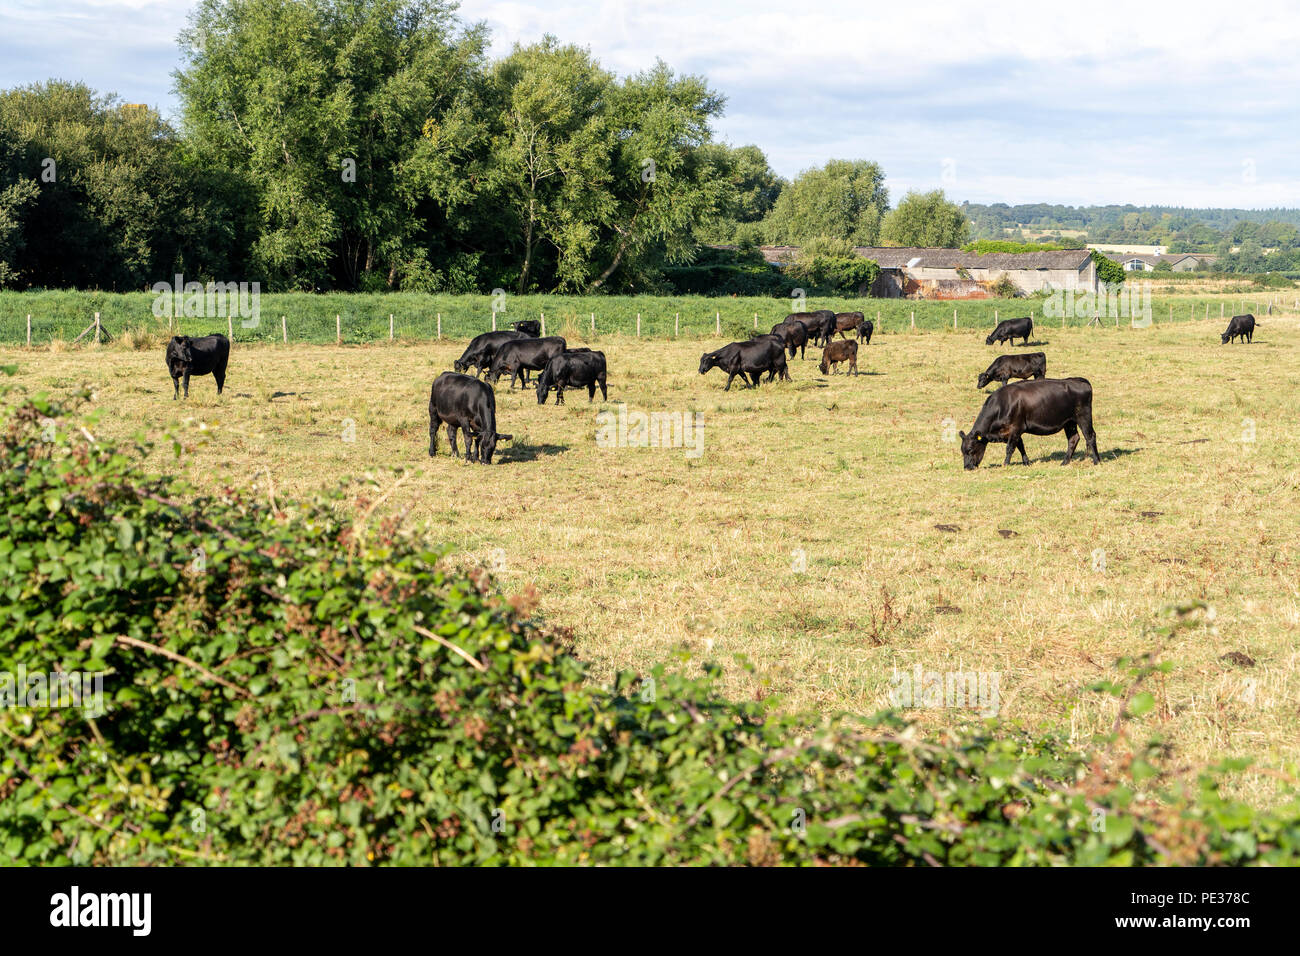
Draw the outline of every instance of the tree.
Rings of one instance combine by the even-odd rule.
[[[858,245],[874,245],[879,241],[881,221],[888,207],[888,192],[884,185],[884,172],[877,163],[866,161],[831,160],[823,168],[807,170],[782,190],[765,222],[766,238],[776,243],[799,243],[816,235],[846,239]]]
[[[183,37],[186,66],[174,75],[182,103],[185,132],[199,163],[235,172],[255,198],[258,221],[252,252],[253,265],[272,281],[301,288],[335,281],[354,288],[363,274],[382,267],[391,283],[421,223],[414,210],[421,197],[403,184],[402,173],[419,145],[425,125],[453,107],[463,89],[479,72],[485,39],[481,28],[460,32],[452,5],[439,0],[201,0]]]
[[[882,238],[886,245],[909,247],[932,247],[957,248],[969,239],[970,225],[961,207],[947,200],[942,190],[935,190],[927,193],[911,192],[885,218],[882,229]]]

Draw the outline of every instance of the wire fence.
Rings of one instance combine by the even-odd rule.
[[[364,345],[448,339],[461,340],[526,319],[536,321],[546,333],[585,341],[610,334],[658,339],[715,337],[730,340],[768,331],[793,309],[790,300],[629,297],[517,297],[504,304],[485,296],[435,297],[428,304],[409,301],[415,296],[327,295],[263,295],[257,316],[226,314],[157,316],[149,309],[151,298],[138,293],[111,297],[88,293],[53,293],[53,302],[37,293],[0,293],[0,345],[39,347],[106,342],[137,336],[227,334],[235,343],[295,343]],[[839,312],[860,312],[875,324],[875,335],[944,330],[990,330],[1002,319],[1030,316],[1038,327],[1142,327],[1177,322],[1218,319],[1249,312],[1259,317],[1300,312],[1300,297],[1277,295],[1254,297],[1216,295],[1132,297],[1133,302],[1039,298],[975,300],[821,299],[803,302],[803,310],[826,308]],[[75,296],[97,296],[98,302],[76,301]]]

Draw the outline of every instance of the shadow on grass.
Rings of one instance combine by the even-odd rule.
[[[499,444],[496,452],[495,461],[502,463],[525,462],[538,460],[539,458],[555,456],[568,450],[570,446],[554,444],[534,444],[514,438],[511,442]]]

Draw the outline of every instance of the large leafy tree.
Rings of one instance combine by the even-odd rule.
[[[186,64],[175,76],[182,102],[185,132],[200,163],[235,172],[256,198],[258,235],[252,250],[253,265],[275,283],[303,287],[334,282],[353,287],[376,269],[392,282],[423,223],[414,212],[420,197],[402,182],[403,169],[418,149],[425,126],[452,108],[479,71],[485,35],[481,28],[463,30],[454,15],[455,6],[438,0],[201,0],[184,35]]]
[[[883,241],[889,245],[899,246],[956,248],[967,242],[970,234],[970,224],[962,208],[947,200],[941,189],[924,193],[912,191],[885,218],[881,232]]]
[[[876,245],[879,239],[882,220],[889,206],[883,171],[877,163],[862,160],[831,160],[823,167],[805,171],[780,192],[771,212],[764,222],[766,235],[770,241],[796,243],[818,236],[846,239],[858,245]]]

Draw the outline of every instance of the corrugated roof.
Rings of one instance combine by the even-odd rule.
[[[1051,250],[1027,253],[992,253],[980,254],[952,248],[918,247],[854,247],[858,255],[875,260],[884,269],[920,268],[957,268],[999,270],[1073,269],[1078,270],[1085,267],[1091,254],[1089,249],[1063,250]],[[792,259],[799,253],[799,246],[761,246],[760,251],[766,262],[775,263]],[[734,249],[733,245],[714,245],[713,248]]]

